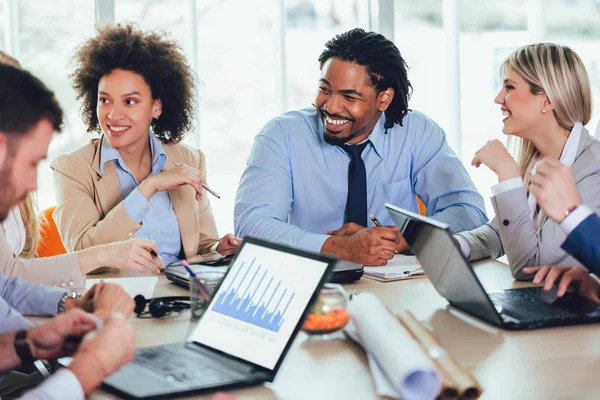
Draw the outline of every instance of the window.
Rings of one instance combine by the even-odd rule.
[[[505,0],[493,2],[483,2],[475,0],[459,0],[460,32],[460,67],[461,71],[460,90],[462,138],[461,147],[462,160],[484,200],[488,217],[493,218],[494,211],[490,201],[491,194],[491,186],[498,182],[496,174],[486,167],[475,168],[470,165],[475,152],[490,140],[498,139],[505,143],[507,138],[502,132],[503,127],[500,106],[493,101],[501,87],[500,66],[508,55],[517,48],[529,42],[529,34],[527,30],[527,20],[525,0]]]
[[[315,99],[320,72],[318,58],[324,47],[325,43],[336,35],[360,26],[359,19],[359,10],[366,5],[364,0],[296,0],[286,2],[286,20],[287,24],[286,37],[287,92],[289,100],[288,109],[291,110],[303,108],[311,105]]]
[[[200,82],[200,149],[206,154],[209,186],[221,195],[221,199],[210,198],[220,235],[233,231],[233,210],[236,190],[255,136],[264,124],[280,112],[277,89],[282,83],[277,81],[279,60],[277,56],[277,24],[279,0],[252,1],[242,0],[226,1],[197,1],[198,57],[199,61],[198,74]]]
[[[58,155],[72,150],[84,144],[91,137],[85,130],[78,113],[78,105],[71,87],[68,75],[70,71],[69,63],[75,48],[81,41],[94,34],[94,3],[75,0],[62,0],[60,5],[43,0],[18,1],[18,20],[11,23],[18,23],[18,42],[19,52],[16,56],[25,68],[29,70],[54,91],[65,113],[65,128],[63,133],[55,136],[50,147],[48,160],[40,165],[38,184],[38,201],[41,210],[55,203],[51,171],[47,163]]]
[[[548,41],[570,46],[581,58],[589,75],[593,101],[592,118],[590,123],[586,126],[592,136],[600,126],[600,26],[598,22],[600,18],[600,0],[551,0],[546,2],[545,18]]]

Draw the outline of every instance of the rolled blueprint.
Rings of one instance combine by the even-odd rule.
[[[444,350],[436,336],[421,324],[410,311],[404,310],[397,313],[397,317],[400,321],[429,355],[437,369],[442,377],[444,390],[443,388],[441,395],[443,400],[458,398],[469,400],[475,400],[479,398],[483,391],[478,382],[466,368],[459,363],[449,354]]]
[[[348,305],[348,311],[365,348],[374,358],[388,380],[404,400],[431,400],[436,398],[441,390],[441,380],[433,365],[423,352],[420,346],[374,294],[362,293],[352,297]]]

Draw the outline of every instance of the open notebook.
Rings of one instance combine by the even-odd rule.
[[[389,260],[386,266],[376,267],[365,267],[364,272],[364,276],[368,278],[384,282],[416,278],[426,276],[420,264],[418,264],[415,256],[409,256],[400,254],[396,254],[392,260]]]

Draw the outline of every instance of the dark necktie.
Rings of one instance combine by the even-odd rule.
[[[353,222],[365,227],[367,226],[367,191],[366,172],[365,165],[362,159],[361,155],[364,149],[370,142],[370,140],[358,145],[346,145],[341,147],[350,155],[350,160],[348,172],[348,191],[345,215],[345,223]]]

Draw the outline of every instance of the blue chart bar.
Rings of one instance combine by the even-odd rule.
[[[219,295],[211,310],[272,331],[278,332],[285,318],[285,314],[294,297],[295,293],[290,293],[288,301],[283,301],[289,289],[281,288],[281,281],[274,283],[274,278],[267,276],[267,270],[260,265],[254,269],[255,258],[245,269],[243,261],[226,291]],[[239,274],[243,271],[243,275],[238,283]],[[254,281],[258,279],[258,284],[253,286]],[[269,295],[269,289],[274,286]],[[250,294],[251,287],[254,288]],[[269,307],[274,303],[274,307]]]

